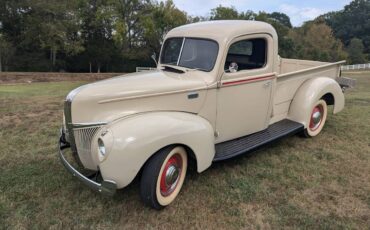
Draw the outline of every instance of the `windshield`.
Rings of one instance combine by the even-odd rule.
[[[197,69],[205,71],[211,71],[214,67],[218,52],[218,45],[215,41],[203,39],[191,38],[170,38],[165,41],[162,52],[160,60],[162,64],[174,65],[193,69]]]

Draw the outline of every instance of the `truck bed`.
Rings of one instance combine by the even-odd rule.
[[[346,61],[334,62],[336,63],[313,61],[306,60],[290,59],[280,58],[279,65],[279,72],[277,77],[277,81],[273,103],[273,116],[269,123],[272,124],[283,119],[287,118],[288,113],[291,102],[296,92],[301,85],[307,80],[311,78],[320,77],[328,77],[334,79],[340,76],[340,65]]]

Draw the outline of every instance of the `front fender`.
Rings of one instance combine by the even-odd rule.
[[[174,144],[180,144],[185,145],[193,151],[197,161],[197,168],[198,172],[205,171],[211,164],[215,154],[214,141],[214,132],[212,127],[208,121],[201,117],[193,114],[181,112],[151,112],[136,115],[126,118],[117,121],[107,127],[108,131],[112,133],[113,139],[113,143],[106,158],[99,166],[101,172],[104,180],[111,180],[116,182],[119,188],[125,187],[133,180],[144,164],[154,153],[166,146]]]
[[[344,107],[345,102],[343,93],[338,83],[334,80],[330,78],[326,77],[318,77],[305,81],[300,87],[297,91],[290,106],[288,117],[290,119],[303,124],[306,128],[310,118],[311,112],[314,104],[322,97],[327,94],[331,94],[334,99],[334,108],[333,113],[335,114],[341,111]]]

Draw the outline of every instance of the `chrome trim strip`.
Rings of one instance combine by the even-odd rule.
[[[143,98],[151,97],[156,96],[172,95],[173,94],[183,93],[197,91],[208,90],[208,87],[198,87],[200,88],[189,89],[174,91],[165,92],[159,93],[155,93],[143,95],[131,96],[120,98],[105,99],[105,100],[98,101],[99,104],[101,104],[113,102],[128,100]]]

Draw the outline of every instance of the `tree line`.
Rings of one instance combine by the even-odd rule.
[[[133,71],[136,66],[153,66],[154,64],[150,57],[153,52],[159,53],[161,44],[166,33],[173,28],[184,24],[207,20],[234,19],[265,21],[273,25],[279,34],[279,52],[281,56],[289,58],[311,59],[325,61],[333,61],[347,59],[351,63],[364,63],[370,59],[370,0],[354,0],[341,11],[333,12],[323,15],[298,27],[293,27],[288,16],[282,13],[276,12],[271,13],[261,12],[256,13],[252,11],[239,12],[233,7],[218,6],[210,11],[210,17],[193,17],[177,8],[171,0],[160,2],[148,0],[0,0],[0,67],[0,71],[57,71],[80,72],[124,72]]]

